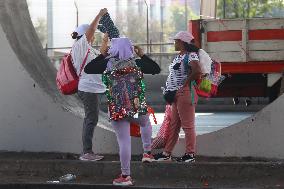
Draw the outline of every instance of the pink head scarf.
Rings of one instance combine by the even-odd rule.
[[[122,60],[126,60],[130,58],[134,57],[134,51],[132,42],[127,38],[126,37],[124,38],[113,38],[111,41],[110,50],[109,48],[108,52],[110,55],[110,57],[120,58],[118,59]]]

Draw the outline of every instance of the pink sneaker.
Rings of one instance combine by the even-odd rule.
[[[80,160],[85,161],[98,161],[103,159],[105,157],[103,156],[92,153],[84,153],[86,154],[82,154],[79,158]]]
[[[132,186],[134,185],[131,177],[129,176],[128,175],[125,179],[122,175],[123,174],[119,175],[119,177],[113,180],[113,185],[128,186]]]
[[[154,161],[155,161],[154,156],[151,154],[143,153],[142,163],[150,163]]]

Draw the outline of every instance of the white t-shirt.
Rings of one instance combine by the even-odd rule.
[[[180,54],[175,57],[173,61],[169,66],[169,71],[170,73],[167,79],[166,84],[166,90],[168,91],[172,91],[180,89],[184,84],[186,80],[188,77],[188,71],[190,74],[191,70],[191,66],[190,62],[193,61],[199,61],[199,58],[197,54],[198,53],[192,52],[188,54],[188,64],[189,66],[187,71],[185,68],[184,59],[186,55],[187,54],[180,55]],[[174,68],[175,66],[175,70]]]
[[[75,42],[72,47],[72,58],[74,66],[78,75],[79,75],[80,71],[81,64],[82,64],[86,56],[88,49],[90,49],[85,66],[99,54],[99,52],[91,47],[87,40],[86,35],[83,35],[80,39]],[[84,68],[83,68],[80,79],[79,80],[78,90],[80,91],[94,93],[104,93],[106,89],[105,85],[102,82],[102,75],[100,74],[87,74],[84,72]]]

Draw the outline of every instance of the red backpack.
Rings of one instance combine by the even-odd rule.
[[[201,79],[196,81],[197,84],[195,88],[198,95],[198,96],[207,98],[212,97],[217,95],[218,89],[219,84],[224,80],[224,76],[221,75],[221,63],[214,60],[212,60],[211,68],[211,72],[205,77]]]
[[[194,94],[192,91],[192,87],[195,87],[197,95],[200,97],[209,98],[217,95],[218,89],[219,84],[225,79],[225,77],[221,75],[221,63],[211,59],[210,69],[210,73],[206,74],[203,78],[196,81],[194,81],[190,82],[191,99],[193,103],[194,101]],[[185,69],[189,69],[188,63],[189,55],[187,54],[184,59],[184,63]]]
[[[78,85],[80,76],[86,62],[89,53],[89,49],[80,68],[80,72],[79,77],[77,74],[72,62],[72,60],[71,51],[68,55],[67,53],[62,59],[59,68],[57,72],[56,81],[58,89],[60,90],[62,94],[67,95],[75,94],[78,90]]]

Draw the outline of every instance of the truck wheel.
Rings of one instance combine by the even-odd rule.
[[[250,99],[246,99],[245,102],[246,107],[250,106],[252,104],[252,100]]]
[[[240,104],[239,103],[240,101],[238,97],[234,97],[233,100],[234,105]]]

